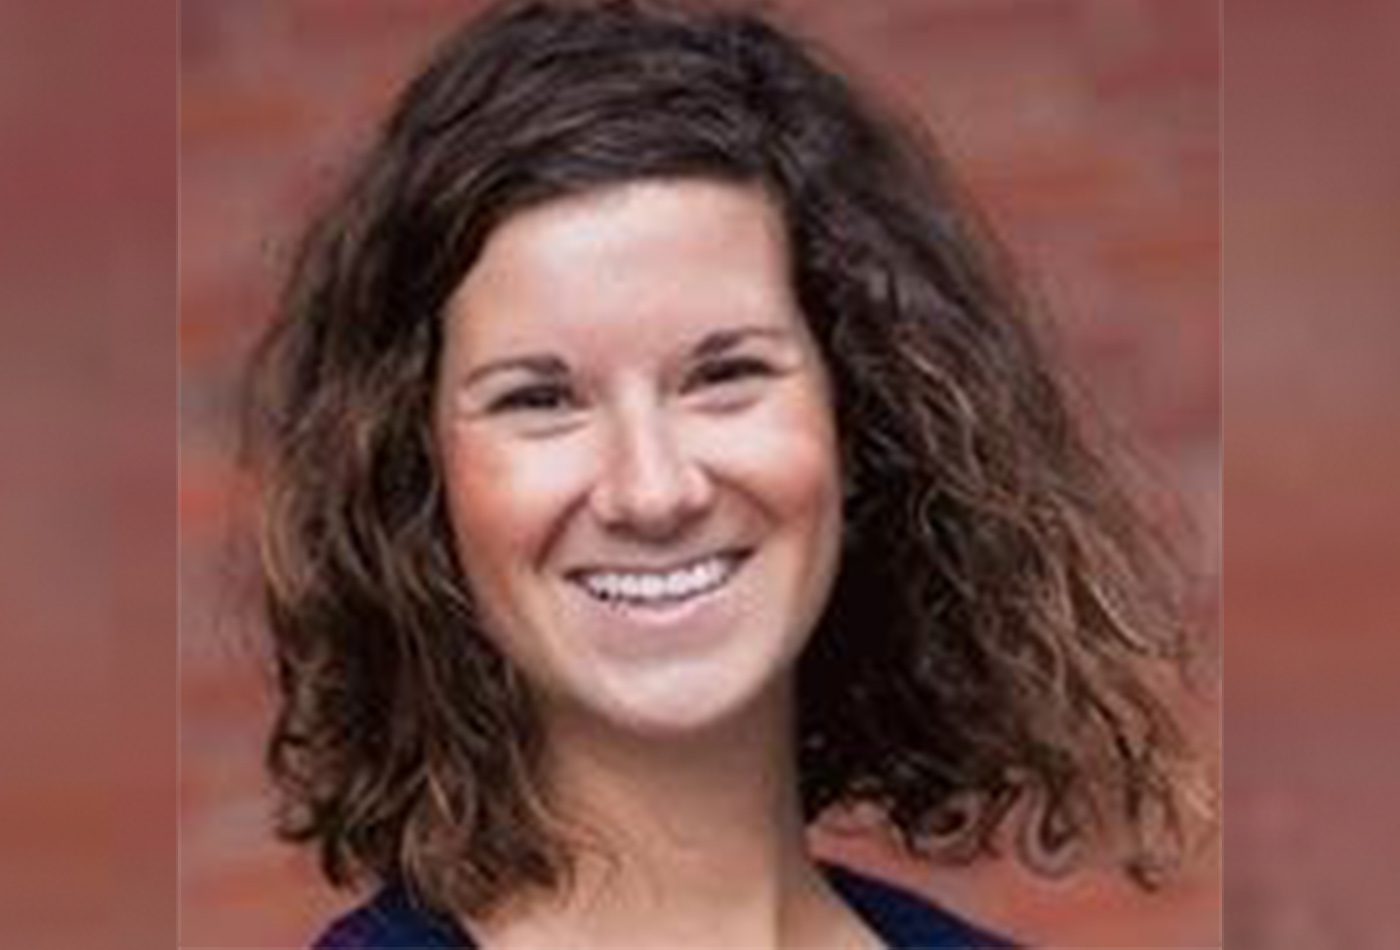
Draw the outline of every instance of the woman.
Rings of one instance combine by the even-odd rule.
[[[264,590],[283,698],[268,751],[290,839],[316,844],[331,882],[375,881],[379,894],[324,933],[319,947],[992,946],[1006,942],[892,886],[812,858],[805,830],[822,817],[870,805],[913,853],[966,859],[991,852],[1019,827],[1022,858],[1039,868],[1092,842],[1110,846],[1134,880],[1151,885],[1183,843],[1185,742],[1150,681],[1185,658],[1166,573],[1133,512],[1079,434],[1023,311],[937,163],[798,42],[752,14],[639,2],[536,2],[499,7],[455,34],[407,90],[345,192],[309,232],[279,321],[263,344],[250,419],[264,494]]]

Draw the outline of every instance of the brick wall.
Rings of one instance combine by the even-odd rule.
[[[55,0],[41,3],[0,2],[0,764],[0,943],[7,947],[100,946],[104,939],[149,946],[149,933],[170,933],[174,916],[174,761],[175,377],[173,335],[175,268],[175,109],[171,82],[176,55],[173,4],[144,0],[89,11]]]
[[[915,0],[863,4],[790,0],[780,5],[870,82],[910,110],[924,113],[1020,258],[1037,290],[1059,312],[1076,369],[1111,416],[1139,438],[1153,465],[1194,517],[1196,553],[1208,577],[1220,570],[1218,5],[1210,0]],[[295,946],[346,899],[321,887],[307,861],[270,842],[258,755],[268,712],[254,623],[238,599],[237,562],[227,545],[236,489],[230,462],[230,401],[247,346],[262,325],[298,221],[434,38],[474,4],[441,0],[333,3],[328,0],[185,0],[181,8],[180,235],[181,833],[182,942],[188,946]],[[1218,942],[1218,874],[1210,860],[1167,894],[1147,899],[1103,875],[1045,884],[1001,866],[933,875],[864,846],[852,846],[854,856],[1031,939],[1065,945],[1201,945]]]
[[[1225,198],[1225,486],[1230,534],[1226,560],[1229,693],[1228,939],[1231,945],[1281,949],[1400,946],[1392,883],[1400,830],[1393,805],[1400,797],[1395,741],[1400,675],[1400,600],[1395,591],[1400,565],[1400,375],[1395,371],[1400,347],[1400,228],[1394,213],[1400,193],[1400,101],[1395,50],[1400,48],[1400,9],[1391,3],[1231,0],[1227,7]]]

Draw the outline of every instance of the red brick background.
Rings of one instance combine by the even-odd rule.
[[[1211,0],[906,0],[866,4],[790,0],[779,5],[874,85],[929,121],[1026,266],[1033,284],[1059,313],[1075,368],[1111,418],[1125,427],[1194,520],[1193,553],[1208,579],[1220,570],[1219,4]],[[235,487],[230,460],[230,407],[246,348],[262,324],[298,223],[434,38],[474,4],[441,0],[185,0],[181,10],[180,208],[181,839],[181,941],[186,946],[296,946],[347,897],[327,892],[305,860],[272,843],[258,755],[268,712],[254,624],[239,599],[237,561],[227,550]],[[1052,883],[1031,880],[1007,867],[931,873],[857,846],[850,852],[988,921],[1037,942],[1082,946],[1199,946],[1219,943],[1219,873],[1210,858],[1167,893],[1148,898],[1101,874]],[[1207,714],[1202,736],[1215,734]]]
[[[1225,285],[1226,599],[1228,710],[1227,938],[1230,945],[1287,949],[1400,947],[1400,917],[1395,906],[1396,855],[1400,852],[1400,758],[1396,753],[1396,726],[1400,721],[1400,490],[1400,216],[1400,7],[1388,1],[1228,0],[1226,11]]]
[[[0,0],[0,947],[100,947],[105,940],[145,947],[174,926],[175,511],[175,112],[172,84],[177,48],[173,1],[142,0],[116,5]]]

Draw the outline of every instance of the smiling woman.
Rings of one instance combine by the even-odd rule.
[[[507,4],[464,26],[410,86],[346,190],[309,232],[281,314],[259,353],[248,420],[263,497],[263,588],[282,692],[268,760],[284,795],[283,833],[317,845],[331,881],[377,883],[378,895],[326,931],[320,946],[743,947],[997,946],[1007,942],[893,886],[812,858],[805,833],[832,810],[871,805],[913,853],[963,859],[993,852],[1013,818],[1028,829],[1021,855],[1034,867],[1088,843],[1105,847],[1139,883],[1154,884],[1185,842],[1191,754],[1154,683],[1188,656],[1165,561],[1106,467],[1082,440],[1024,310],[938,163],[794,38],[747,12],[619,0]]]
[[[786,719],[785,699],[774,695],[811,631],[828,594],[840,546],[841,492],[837,435],[822,358],[792,298],[782,222],[763,192],[700,178],[622,185],[524,210],[499,227],[446,307],[436,437],[459,557],[488,633],[530,681],[551,718],[593,713],[634,734],[692,732],[743,717],[749,728],[759,706],[776,722]]]

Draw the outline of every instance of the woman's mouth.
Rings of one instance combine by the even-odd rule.
[[[588,569],[570,572],[569,578],[595,600],[620,608],[664,608],[679,605],[711,594],[728,584],[750,552],[742,551],[726,551],[665,569],[622,568]]]

